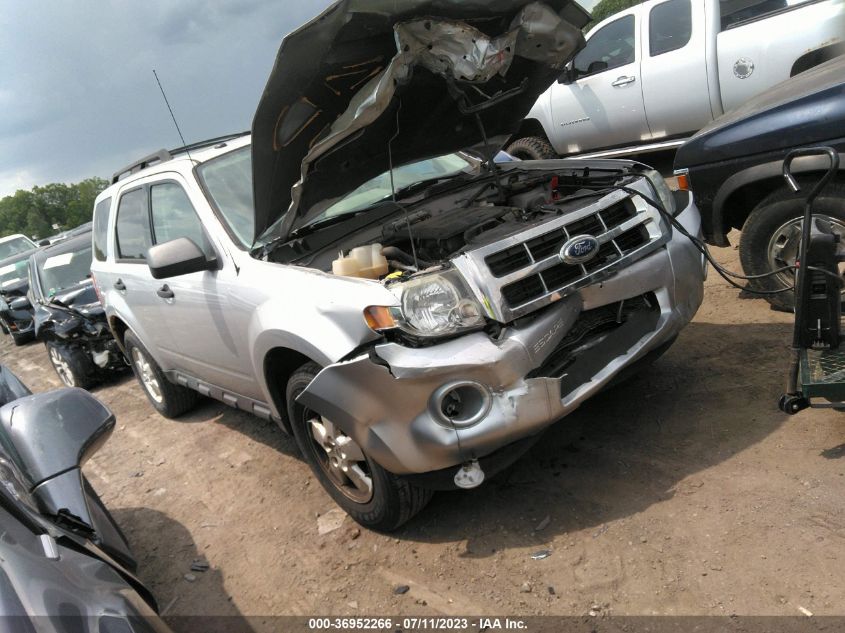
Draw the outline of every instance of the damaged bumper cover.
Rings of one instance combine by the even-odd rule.
[[[664,247],[624,269],[605,282],[588,287],[503,330],[497,340],[480,331],[427,348],[407,348],[394,343],[379,344],[368,354],[324,368],[297,400],[337,424],[383,467],[396,474],[421,474],[452,467],[471,459],[481,458],[539,432],[572,411],[649,353],[666,347],[692,318],[702,302],[705,264],[699,251],[676,231]],[[700,218],[692,202],[677,218],[691,234],[700,234]]]

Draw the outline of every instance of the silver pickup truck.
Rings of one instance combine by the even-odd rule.
[[[536,159],[587,153],[593,157],[619,156],[678,147],[697,130],[761,92],[797,74],[845,52],[845,0],[650,0],[605,19],[587,34],[587,44],[552,86],[540,97],[507,150],[516,157]]]
[[[406,1],[386,14],[381,0],[343,0],[285,39],[255,116],[252,133],[152,155],[120,171],[95,204],[92,271],[111,325],[152,405],[166,417],[190,409],[200,393],[274,421],[293,435],[314,473],[335,501],[365,527],[394,529],[419,511],[438,487],[472,488],[519,457],[544,430],[623,374],[649,362],[669,346],[701,305],[705,270],[701,254],[671,224],[700,235],[700,217],[688,193],[670,193],[661,176],[640,163],[615,161],[495,162],[493,158],[542,92],[584,43],[580,30],[589,16],[570,0],[498,0],[483,3]]]

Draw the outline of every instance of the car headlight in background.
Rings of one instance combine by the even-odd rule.
[[[667,184],[663,176],[656,170],[651,169],[642,173],[648,179],[664,208],[669,214],[674,216],[676,210],[675,205],[674,197],[671,190]]]
[[[421,275],[404,282],[397,283],[390,287],[400,301],[400,307],[371,306],[365,310],[365,317],[369,326],[376,331],[398,328],[413,335],[424,337],[438,337],[451,335],[458,332],[483,326],[485,322],[481,307],[475,299],[460,274],[453,270]]]

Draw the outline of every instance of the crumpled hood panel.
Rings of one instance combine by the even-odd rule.
[[[517,128],[538,97],[559,76],[565,63],[585,44],[580,29],[590,17],[572,0],[549,0],[544,3],[525,0],[409,0],[399,3],[382,0],[340,0],[319,16],[284,39],[253,122],[252,147],[257,237],[284,214],[286,218],[272,232],[284,236],[298,218],[313,217],[347,192],[389,168],[389,145],[394,166],[483,144],[482,124],[490,146],[499,146]]]

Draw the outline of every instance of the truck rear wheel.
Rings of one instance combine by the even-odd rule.
[[[160,414],[167,418],[175,418],[193,408],[199,399],[199,394],[193,390],[170,382],[152,357],[132,332],[128,331],[125,336],[124,342],[126,353],[133,371],[149,401]]]
[[[301,405],[295,401],[322,369],[312,361],[300,367],[289,379],[286,390],[287,412],[297,444],[315,476],[334,501],[357,522],[367,528],[380,531],[391,531],[402,525],[423,509],[433,495],[431,491],[416,487],[403,478],[386,471],[363,452],[356,442],[330,421]]]
[[[506,151],[513,156],[522,160],[546,160],[559,158],[557,154],[550,144],[545,139],[538,137],[525,137],[516,140],[508,146]]]
[[[740,259],[745,275],[760,275],[795,264],[800,240],[805,197],[811,185],[807,183],[797,195],[785,188],[773,192],[756,206],[743,225],[740,243]],[[834,231],[845,238],[845,183],[830,183],[812,205],[814,214],[830,221]],[[793,271],[787,271],[751,282],[752,289],[767,291],[778,290],[794,285],[795,276]],[[794,294],[791,290],[764,296],[775,309],[790,311],[794,310]]]

